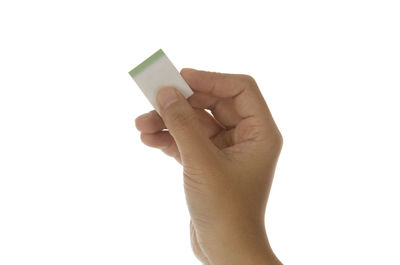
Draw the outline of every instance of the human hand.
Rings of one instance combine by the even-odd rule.
[[[196,255],[204,264],[217,265],[230,264],[281,264],[273,253],[269,245],[265,230],[264,218],[266,205],[276,165],[282,145],[282,137],[273,119],[265,101],[254,79],[246,75],[223,74],[184,68],[180,73],[195,93],[187,100],[174,88],[168,87],[161,89],[158,94],[158,102],[162,119],[155,111],[139,116],[136,120],[137,129],[141,132],[141,138],[144,144],[160,149],[183,165],[184,185],[187,202],[191,218],[191,232],[192,246]],[[211,110],[211,116],[205,109]]]

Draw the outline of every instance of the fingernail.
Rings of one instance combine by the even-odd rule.
[[[165,109],[167,107],[172,103],[178,100],[178,95],[175,89],[176,88],[170,87],[164,87],[159,90],[157,98],[158,98],[158,102],[161,108]]]

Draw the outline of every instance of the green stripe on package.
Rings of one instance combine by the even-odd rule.
[[[189,86],[172,63],[161,49],[160,49],[129,72],[131,76],[158,113],[159,111],[156,99],[157,94],[160,88],[167,86],[171,86],[174,87],[181,92],[186,99],[194,93]]]

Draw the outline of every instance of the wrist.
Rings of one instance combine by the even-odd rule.
[[[281,264],[274,254],[269,244],[264,226],[257,231],[250,231],[242,230],[230,231],[227,229],[219,230],[216,234],[211,244],[206,244],[209,246],[206,251],[207,256],[211,265],[253,265],[251,264],[260,265],[281,265]]]

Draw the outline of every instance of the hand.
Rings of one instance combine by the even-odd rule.
[[[191,232],[192,246],[196,255],[204,264],[217,265],[230,264],[281,264],[274,255],[269,245],[265,230],[264,218],[266,205],[275,169],[282,145],[282,137],[273,119],[265,101],[254,79],[246,75],[223,74],[184,68],[180,73],[195,93],[187,100],[173,87],[165,87],[160,90],[157,98],[162,119],[155,111],[142,115],[136,119],[136,125],[141,134],[143,144],[160,149],[183,165],[184,185],[187,202],[191,218]],[[205,109],[211,110],[211,116]]]

